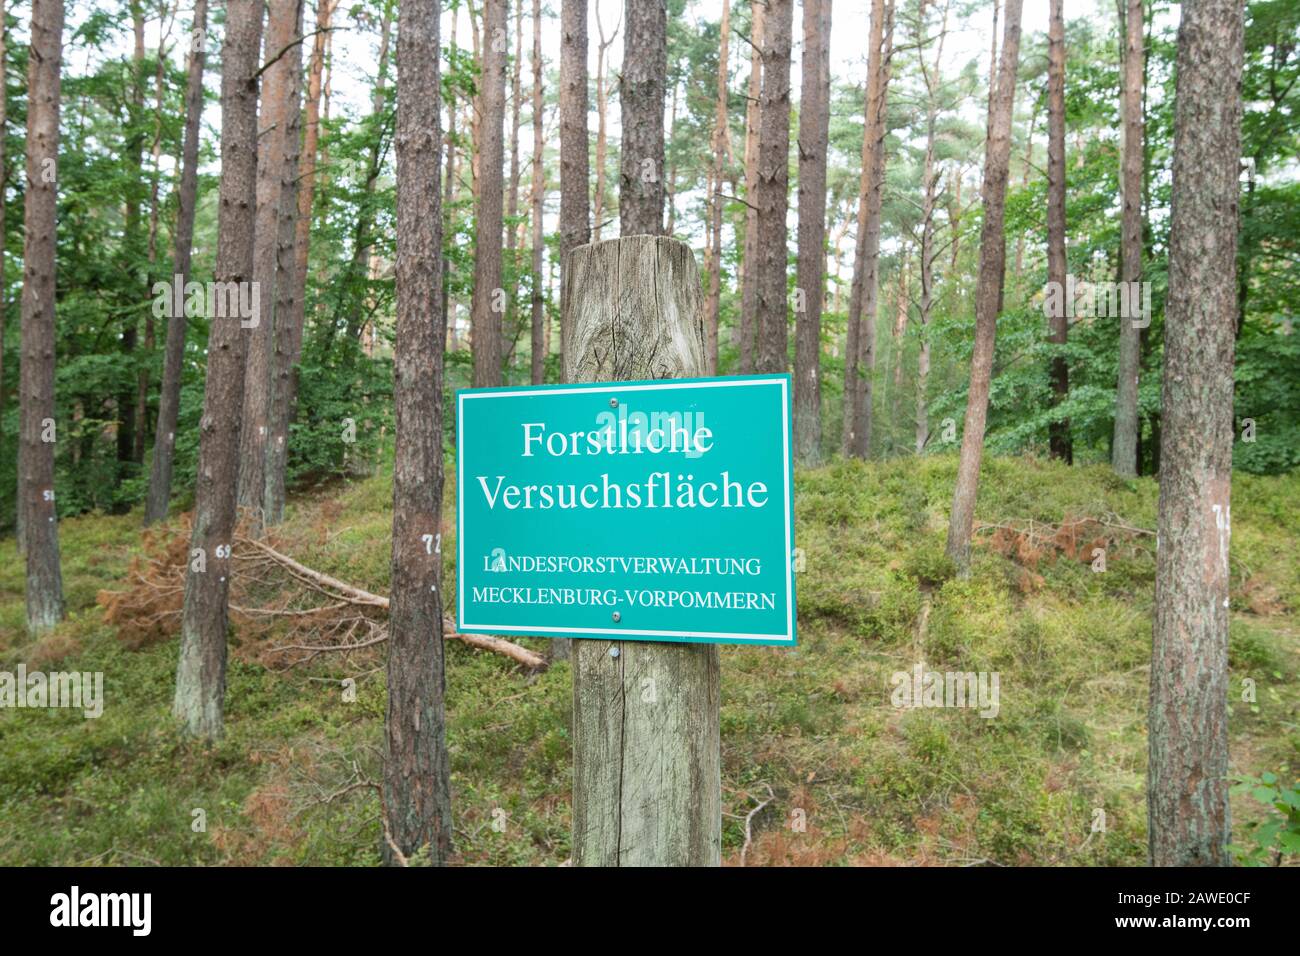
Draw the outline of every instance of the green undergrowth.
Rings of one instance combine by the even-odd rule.
[[[1069,467],[1028,457],[987,459],[982,473],[971,574],[960,578],[943,555],[956,458],[938,456],[878,463],[840,462],[796,474],[799,644],[795,649],[723,647],[722,713],[724,860],[748,864],[1139,864],[1145,861],[1145,734],[1154,560],[1157,489],[1154,479],[1121,480],[1102,467]],[[382,650],[341,660],[326,654],[287,672],[257,664],[253,635],[232,633],[226,736],[214,746],[183,741],[170,719],[176,637],[128,650],[95,603],[98,591],[122,589],[141,544],[139,512],[64,520],[60,529],[68,621],[36,641],[24,635],[23,568],[12,537],[0,541],[0,667],[104,673],[106,707],[97,720],[69,710],[0,709],[0,864],[375,864],[382,838],[378,792],[385,697]],[[452,642],[447,647],[447,703],[458,864],[555,865],[570,856],[570,673],[566,662],[529,675],[507,659]],[[1233,773],[1294,779],[1297,756],[1297,611],[1300,607],[1300,476],[1237,476],[1233,484],[1230,722]],[[299,561],[369,590],[388,593],[392,481],[383,469],[371,477],[296,497],[276,540]],[[919,665],[930,671],[998,674],[998,715],[987,719],[971,708],[895,708],[893,676]],[[454,489],[448,487],[443,545],[447,594],[454,577]],[[1233,824],[1247,828],[1272,812],[1247,794],[1234,795]],[[1079,541],[1061,537],[1059,528],[1090,518]],[[1105,552],[1105,571],[1095,570],[1094,546]],[[548,641],[519,641],[543,653]]]

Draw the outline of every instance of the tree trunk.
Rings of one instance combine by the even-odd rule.
[[[718,866],[721,846],[720,757],[720,665],[717,645],[576,640],[573,671],[573,861],[578,866]],[[565,353],[566,381],[580,382],[689,377],[703,375],[705,350],[699,279],[691,250],[685,244],[660,237],[631,237],[587,246],[571,252],[566,267],[572,276],[564,306],[574,326],[574,347]],[[647,677],[673,691],[647,703],[642,685]]]
[[[64,616],[64,608],[54,484],[56,304],[57,169],[64,10],[62,0],[33,0],[28,68],[28,100],[26,134],[26,181],[21,329],[20,398],[22,491],[25,522],[27,627],[33,636],[52,629]]]
[[[173,711],[188,734],[212,739],[222,735],[227,648],[226,643],[230,560],[236,517],[236,501],[247,338],[237,313],[231,317],[212,317],[198,462],[190,560],[186,581],[179,658]],[[259,56],[263,7],[261,0],[228,0],[226,33],[222,53],[222,111],[218,235],[215,281],[229,288],[248,290],[252,278],[257,169],[257,116]]]
[[[561,300],[568,277],[566,258],[569,251],[591,240],[589,191],[590,183],[589,157],[587,57],[589,48],[587,22],[587,3],[583,0],[563,0],[561,13],[560,114],[560,175],[561,185],[560,212]],[[561,353],[569,346],[570,333],[561,314]]]
[[[206,58],[207,0],[196,0],[190,34],[190,46],[185,99],[186,108],[177,218],[172,267],[172,282],[183,288],[189,280],[197,195],[200,125],[203,100],[203,77]],[[146,526],[166,518],[169,504],[186,336],[188,324],[184,308],[176,309],[173,302],[168,309],[163,376],[160,387],[158,417],[144,521]]]
[[[589,49],[586,2],[582,0],[563,0],[561,13],[560,114],[560,168],[561,190],[560,213],[560,302],[567,301],[570,276],[568,252],[591,241],[588,112],[588,89],[587,60]],[[603,66],[606,41],[600,27],[600,48],[598,52],[598,104],[601,140],[597,144],[598,180],[596,198],[598,218],[603,188],[605,106],[603,96]],[[560,347],[562,368],[573,339],[568,314],[562,309],[560,319]],[[551,659],[568,660],[572,645],[566,638],[551,641]]]
[[[386,825],[385,860],[393,864],[425,847],[433,865],[445,864],[452,842],[449,759],[445,737],[441,570],[441,506],[444,480],[442,446],[443,346],[446,316],[439,313],[442,248],[438,148],[440,139],[439,0],[402,0],[398,35],[396,327],[394,370],[395,454],[386,737],[383,802]],[[497,26],[503,26],[504,6],[500,6]]]
[[[1122,112],[1123,132],[1120,181],[1123,204],[1121,240],[1121,282],[1140,282],[1142,274],[1142,205],[1143,132],[1142,120],[1144,0],[1126,0],[1127,11],[1123,63]],[[1116,409],[1112,447],[1112,466],[1122,476],[1137,475],[1138,411],[1138,389],[1140,370],[1140,327],[1135,323],[1136,315],[1126,314],[1119,317],[1119,353]]]
[[[719,55],[713,140],[713,164],[710,176],[710,214],[706,269],[709,283],[705,311],[706,335],[706,374],[717,375],[719,370],[718,361],[721,285],[723,186],[725,163],[730,155],[729,128],[728,130],[730,0],[723,0],[720,28]]]
[[[869,79],[865,107],[862,171],[854,272],[849,304],[845,370],[845,408],[842,432],[842,451],[847,456],[866,458],[870,447],[879,257],[885,163],[884,146],[887,92],[892,54],[894,1],[873,0],[868,67]]]
[[[308,83],[301,150],[297,160],[296,185],[293,196],[295,204],[292,271],[288,277],[290,296],[285,311],[277,311],[275,329],[274,377],[264,481],[263,512],[267,525],[282,522],[285,507],[289,425],[294,418],[298,384],[297,365],[301,357],[313,206],[320,149],[321,106],[324,71],[332,18],[340,0],[319,0],[316,15],[316,30],[308,72]]]
[[[746,116],[746,135],[744,155],[746,214],[741,269],[741,306],[738,327],[739,373],[746,374],[753,372],[755,366],[757,327],[758,240],[757,209],[754,196],[757,185],[760,111],[765,23],[767,2],[751,3],[750,70]]]
[[[258,304],[258,324],[247,329],[248,338],[240,453],[238,505],[247,511],[256,534],[263,526],[262,505],[266,474],[265,467],[273,384],[272,372],[277,285],[281,278],[278,268],[279,235],[288,147],[286,131],[297,106],[293,93],[297,73],[286,50],[300,34],[301,0],[269,0],[263,58],[264,65],[259,123],[253,278]]]
[[[479,176],[477,199],[476,242],[472,309],[473,383],[475,387],[496,386],[502,384],[502,319],[505,303],[502,285],[503,177],[503,135],[506,56],[506,0],[485,0],[483,11],[483,67],[480,79],[479,104],[481,142],[477,144]]]
[[[621,236],[661,235],[664,227],[664,112],[667,65],[665,0],[625,0],[624,54],[619,88],[622,131],[621,139],[619,212]]]
[[[457,109],[454,86],[448,88],[446,98],[447,128],[444,140],[444,165],[442,209],[444,237],[452,232],[452,220],[455,191],[457,148],[456,121]],[[444,254],[442,262],[441,305],[447,329],[446,351],[457,351],[454,315],[456,306],[450,298],[451,259],[446,254],[446,242],[444,238]],[[451,28],[448,49],[448,62],[454,64],[457,53],[457,26],[460,11],[455,10],[450,18]]]
[[[533,91],[532,95],[533,155],[531,174],[531,259],[531,384],[543,384],[545,377],[546,344],[545,328],[546,320],[543,291],[543,256],[544,246],[543,223],[543,203],[545,191],[543,69],[541,34],[542,18],[540,0],[533,0],[533,38],[532,57]]]
[[[1244,8],[1240,0],[1197,0],[1184,4],[1178,37],[1169,258],[1169,294],[1166,308],[1158,542],[1149,720],[1148,823],[1151,863],[1158,866],[1221,865],[1229,864],[1228,631],[1231,462],[1233,438],[1233,379]]]
[[[1009,170],[1010,136],[1018,57],[1022,0],[1006,0],[1004,32],[992,124],[988,130],[982,195],[984,207],[976,297],[976,328],[959,466],[946,546],[947,554],[962,571],[969,567],[970,545],[988,405],[999,298],[1006,255],[1004,236],[1005,197]]]
[[[5,394],[4,389],[4,339],[7,314],[7,282],[2,281],[5,274],[5,243],[2,238],[6,236],[6,197],[4,188],[0,188],[0,424],[4,419]],[[5,76],[7,57],[7,17],[5,0],[0,0],[0,78]],[[7,130],[7,86],[0,90],[0,130]],[[5,145],[6,137],[0,134],[0,183],[7,182],[7,170]],[[22,493],[22,471],[20,463],[16,470],[15,512],[21,511]]]
[[[1051,0],[1049,32],[1048,123],[1048,197],[1047,218],[1048,240],[1048,281],[1063,293],[1067,280],[1066,234],[1065,131],[1065,102],[1064,95],[1066,57],[1064,43],[1063,0]],[[1072,463],[1072,446],[1069,420],[1054,420],[1049,427],[1049,448],[1051,456]],[[1069,364],[1062,353],[1051,360],[1050,373],[1053,390],[1053,404],[1059,406],[1069,398]],[[1069,319],[1064,309],[1049,317],[1050,341],[1060,349],[1068,342]]]
[[[928,70],[922,52],[918,48],[918,61],[926,86],[926,149],[923,171],[923,196],[920,259],[920,274],[921,292],[919,304],[920,340],[916,389],[916,420],[914,448],[918,455],[923,451],[929,438],[927,392],[931,353],[929,330],[934,304],[934,262],[937,255],[934,243],[935,229],[934,218],[938,189],[938,172],[936,168],[936,144],[940,86],[949,9],[949,4],[945,2],[933,65]],[[957,224],[955,218],[952,223],[955,245]]]
[[[757,250],[756,371],[767,373],[785,372],[788,367],[787,232],[790,96],[790,70],[793,12],[793,0],[768,0],[763,51],[763,86],[760,107],[760,126],[756,183],[753,201],[758,208]]]
[[[132,22],[134,39],[129,96],[127,104],[127,133],[124,144],[125,162],[130,172],[129,183],[126,187],[123,218],[122,267],[125,274],[147,278],[139,268],[139,258],[144,251],[144,245],[141,241],[141,193],[144,175],[143,156],[143,133],[145,30],[145,17],[142,0],[129,0],[128,6]],[[116,435],[117,461],[124,463],[133,461],[137,443],[136,395],[134,388],[124,385],[116,396]],[[138,351],[138,315],[133,309],[125,313],[120,347],[130,364],[139,365],[142,361]]]
[[[503,347],[505,364],[511,364],[520,326],[518,303],[520,264],[518,251],[520,244],[519,201],[520,182],[519,139],[521,88],[523,61],[522,35],[524,0],[515,0],[515,52],[509,67],[511,86],[510,136],[509,143],[510,180],[506,193],[504,262],[508,264],[508,272],[503,269],[510,285],[506,298],[506,313],[503,317],[503,325],[509,329],[510,348]]]
[[[155,96],[154,125],[151,146],[149,216],[147,239],[147,287],[152,289],[156,273],[158,236],[160,225],[160,169],[165,101],[165,70],[167,63],[166,39],[170,32],[171,23],[167,1],[163,0],[159,7],[159,36],[154,76]],[[148,409],[150,374],[156,347],[156,329],[152,310],[147,310],[144,317],[145,328],[144,359],[137,372],[137,386],[135,404],[135,417],[137,424],[132,455],[134,461],[143,463],[148,429]]]
[[[820,325],[824,287],[826,231],[827,163],[830,83],[829,46],[832,12],[830,0],[804,0],[802,72],[798,143],[799,151],[798,242],[794,400],[794,448],[797,461],[810,466],[821,461],[821,434]]]
[[[595,153],[596,165],[595,205],[593,219],[593,241],[600,241],[604,225],[607,163],[607,126],[608,104],[607,50],[617,36],[619,29],[617,25],[607,40],[600,15],[600,4],[595,4],[598,33],[598,49],[596,87],[598,122]]]

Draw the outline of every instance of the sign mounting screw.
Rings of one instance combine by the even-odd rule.
[[[615,610],[612,615],[613,622],[618,623],[621,619],[621,614]]]
[[[618,408],[618,400],[616,397],[612,397],[609,402],[610,408]]]
[[[617,646],[611,646],[609,652],[611,658],[617,658],[621,652]]]

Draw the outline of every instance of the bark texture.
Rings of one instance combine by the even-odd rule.
[[[729,78],[730,1],[723,0],[720,29],[718,74],[717,79],[714,126],[712,138],[713,163],[710,171],[708,241],[706,256],[706,270],[709,282],[705,311],[706,333],[706,370],[708,375],[718,375],[718,359],[721,289],[723,186],[726,164],[730,154],[728,122]]]
[[[1144,26],[1144,0],[1125,0],[1125,18],[1122,95],[1123,132],[1120,181],[1123,205],[1121,235],[1121,282],[1139,282],[1142,274],[1142,216],[1143,132],[1142,111],[1144,64],[1143,38]],[[1140,329],[1130,315],[1119,318],[1119,355],[1116,411],[1112,447],[1112,464],[1118,475],[1133,476],[1137,475],[1139,430],[1138,397],[1141,346]]]
[[[65,616],[54,483],[56,302],[57,175],[64,10],[62,0],[33,0],[27,78],[26,179],[20,361],[21,489],[25,518],[27,627],[33,635],[50,630]]]
[[[665,0],[625,0],[624,52],[619,91],[622,129],[621,138],[619,206],[621,236],[660,235],[664,230],[664,201],[665,153],[664,114],[667,61]]]
[[[893,0],[873,0],[868,65],[869,78],[865,109],[862,171],[854,270],[849,304],[845,370],[845,406],[841,440],[842,450],[846,456],[865,458],[870,448],[873,380],[875,356],[875,321],[877,312],[879,257],[885,164],[884,145],[887,91],[892,53]]]
[[[443,865],[452,849],[449,759],[445,739],[441,569],[442,432],[443,348],[446,315],[441,313],[442,235],[440,180],[439,0],[405,0],[400,4],[397,61],[399,75],[396,142],[397,183],[396,330],[394,364],[395,457],[385,765],[384,770],[385,860],[393,864],[425,847],[431,863]]]
[[[320,145],[321,104],[324,66],[332,17],[339,0],[319,0],[316,13],[316,30],[308,71],[308,83],[302,139],[293,198],[297,208],[294,220],[292,272],[288,278],[290,294],[286,307],[276,314],[273,396],[270,412],[270,439],[266,451],[263,515],[266,524],[277,524],[284,518],[289,427],[295,415],[298,381],[297,365],[301,357],[313,203]]]
[[[504,169],[503,161],[504,145],[503,131],[506,70],[506,0],[484,0],[484,35],[482,47],[483,64],[479,90],[479,139],[475,143],[478,162],[475,264],[471,311],[471,328],[474,370],[473,384],[477,387],[500,385],[502,381],[502,325],[506,299],[502,285],[502,260]]]
[[[787,244],[787,215],[791,92],[790,69],[793,14],[793,0],[768,0],[763,51],[763,86],[760,107],[760,128],[756,185],[753,202],[758,207],[756,345],[755,371],[763,373],[781,373],[788,369]]]
[[[814,466],[821,461],[821,394],[820,363],[821,340],[820,321],[824,295],[826,227],[827,165],[830,84],[829,45],[832,12],[830,0],[804,0],[802,70],[798,143],[799,151],[798,246],[794,396],[794,449],[798,462]]]
[[[254,291],[259,303],[257,325],[247,330],[248,345],[241,440],[238,504],[247,510],[256,530],[263,526],[262,508],[273,384],[275,314],[279,282],[289,278],[280,272],[280,230],[286,181],[296,182],[296,163],[289,167],[290,157],[296,159],[298,148],[296,136],[291,150],[288,135],[291,119],[299,111],[295,91],[300,66],[291,55],[301,47],[293,43],[301,33],[301,0],[269,0],[264,52],[259,123],[253,277]],[[293,133],[299,128],[294,120]]]
[[[573,738],[574,744],[573,861],[580,866],[719,866],[721,833],[719,703],[720,671],[716,645],[583,640],[574,642]],[[685,244],[661,237],[632,237],[584,246],[571,252],[565,267],[573,272],[564,309],[572,315],[575,341],[565,356],[566,380],[580,382],[690,377],[704,374],[705,348],[699,279],[692,251]],[[652,679],[658,693],[648,702],[643,692],[645,679]]]
[[[1157,866],[1228,865],[1229,861],[1229,756],[1227,731],[1230,513],[1241,102],[1243,55],[1243,6],[1240,0],[1193,0],[1184,4],[1178,38],[1168,296],[1166,311],[1162,434],[1154,626],[1149,710],[1148,825],[1151,862]]]
[[[1009,170],[1010,134],[1020,38],[1022,0],[1006,0],[1004,31],[992,119],[987,136],[983,183],[984,219],[982,226],[976,296],[976,326],[967,403],[962,435],[960,459],[945,551],[961,570],[968,568],[971,539],[985,429],[1001,287],[1006,255],[1004,236],[1005,198]]]
[[[586,0],[563,0],[561,12],[560,113],[560,187],[561,298],[568,278],[566,260],[568,252],[590,240],[589,162],[587,54],[589,49]],[[568,348],[569,334],[562,314],[561,321],[561,350]]]
[[[533,157],[531,169],[531,300],[531,372],[530,379],[533,385],[544,382],[547,352],[546,319],[543,292],[543,202],[545,190],[544,155],[545,151],[543,121],[544,114],[541,0],[532,0],[533,40],[531,61],[533,82],[532,101]]]
[[[215,739],[222,734],[227,651],[227,633],[230,557],[234,535],[247,334],[238,315],[211,319],[191,545],[191,560],[186,580],[179,658],[173,711],[189,735]],[[261,0],[228,0],[226,33],[222,53],[221,173],[218,204],[218,241],[215,282],[235,284],[234,289],[252,281],[257,168],[257,114],[259,57],[263,7]]]
[[[746,207],[741,280],[741,308],[738,325],[739,370],[742,375],[754,371],[757,331],[758,231],[755,195],[758,172],[759,131],[764,39],[767,3],[751,3],[750,68],[746,117],[746,134],[744,155]]]

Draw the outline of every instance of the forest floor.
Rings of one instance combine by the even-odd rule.
[[[1106,467],[1068,467],[1031,458],[985,459],[972,575],[958,579],[942,555],[956,459],[947,455],[874,464],[840,463],[796,474],[797,541],[806,561],[797,580],[798,648],[722,647],[723,853],[726,864],[776,864],[1140,864],[1146,861],[1144,771],[1155,538],[1156,481],[1118,479]],[[382,646],[347,655],[324,654],[288,671],[270,667],[258,647],[274,633],[234,631],[226,699],[227,736],[213,746],[182,742],[170,717],[178,623],[169,617],[154,640],[125,639],[106,619],[100,592],[121,591],[146,550],[185,532],[180,520],[145,538],[136,514],[66,519],[60,527],[68,621],[35,642],[23,633],[23,568],[12,537],[0,540],[0,670],[103,672],[105,708],[97,720],[69,710],[0,709],[0,864],[375,864],[380,857],[379,793],[385,698]],[[457,863],[556,865],[570,856],[570,671],[564,662],[532,675],[509,659],[450,641],[447,650],[447,699]],[[1300,762],[1300,474],[1275,478],[1236,475],[1233,482],[1230,725],[1233,773],[1290,770]],[[305,564],[373,592],[388,593],[391,490],[388,473],[295,497],[276,546]],[[920,664],[927,670],[998,673],[1000,711],[991,720],[970,709],[899,709],[890,676]],[[1233,796],[1234,836],[1270,812],[1243,793]],[[454,488],[448,488],[444,542],[454,538]],[[1105,571],[1094,570],[1095,548],[1105,549]],[[356,679],[354,702],[340,682]],[[544,653],[546,640],[519,641]],[[1242,700],[1253,680],[1256,701]]]

